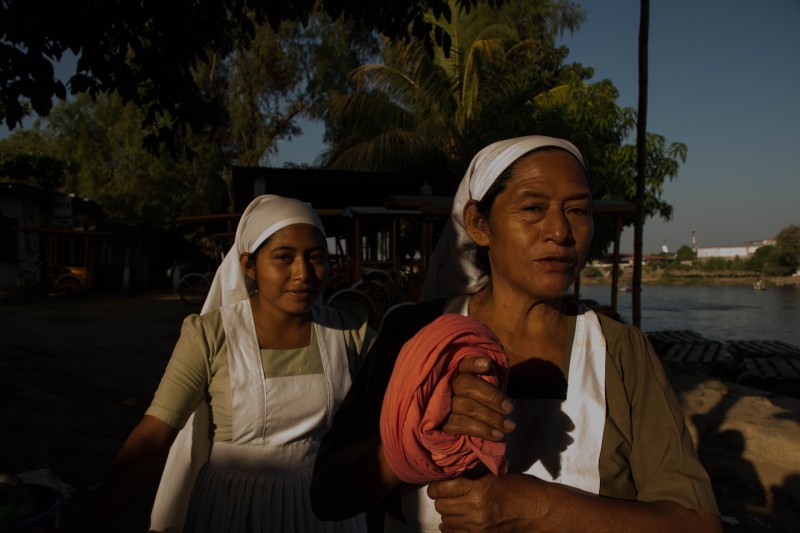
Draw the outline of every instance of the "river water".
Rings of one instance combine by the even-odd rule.
[[[800,287],[779,287],[769,286],[765,291],[757,291],[748,286],[657,286],[644,285],[641,294],[641,328],[644,332],[670,330],[692,330],[711,340],[725,341],[734,340],[779,340],[800,347]],[[610,304],[611,285],[584,285],[580,287],[581,297],[595,300],[602,304]],[[618,292],[618,311],[626,323],[632,323],[632,292]]]

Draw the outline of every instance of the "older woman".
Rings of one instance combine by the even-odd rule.
[[[677,402],[655,353],[641,331],[588,311],[566,295],[584,265],[593,232],[592,199],[581,153],[567,141],[537,135],[493,143],[475,156],[457,192],[451,217],[434,255],[421,302],[384,327],[327,434],[316,461],[311,491],[315,512],[324,519],[343,518],[366,510],[385,509],[385,531],[721,531],[715,500],[707,474],[699,462]],[[379,430],[384,393],[398,353],[409,338],[443,313],[465,314],[487,325],[501,342],[511,368],[505,393],[480,377],[491,366],[485,357],[463,359],[453,383],[451,412],[440,430],[505,444],[510,473],[501,476],[478,470],[424,486],[403,484],[388,464]]]

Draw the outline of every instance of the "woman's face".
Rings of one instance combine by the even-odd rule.
[[[488,247],[493,293],[504,290],[512,295],[527,296],[535,300],[549,300],[561,297],[573,284],[584,264],[593,233],[592,200],[589,185],[582,165],[569,153],[559,150],[534,153],[517,162],[506,188],[496,198],[487,221],[479,216],[475,219],[476,230],[472,231],[468,206],[467,211],[468,230],[479,245]]]
[[[293,224],[281,229],[272,235],[256,252],[255,262],[247,262],[248,254],[242,255],[242,263],[246,275],[257,283],[259,302],[280,312],[293,315],[306,313],[322,294],[329,279],[329,265],[326,242],[321,233],[316,227],[308,224]]]

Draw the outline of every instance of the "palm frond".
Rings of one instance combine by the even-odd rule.
[[[400,129],[389,129],[374,137],[364,140],[337,154],[329,163],[330,168],[367,171],[392,171],[407,170],[411,167],[422,167],[428,162],[435,166],[440,164],[434,161],[443,159],[440,153],[437,158],[436,150],[432,151],[429,144],[421,139],[415,133]]]

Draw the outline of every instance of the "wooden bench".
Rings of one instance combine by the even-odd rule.
[[[708,339],[696,332],[689,330],[667,330],[647,333],[648,338],[659,356],[665,365],[690,369],[729,379],[737,374],[733,357],[725,348],[725,343]]]
[[[695,370],[742,384],[758,388],[800,397],[800,348],[782,341],[768,340],[742,340],[722,342],[708,339],[691,330],[647,332],[648,338],[665,365]]]
[[[782,341],[760,340],[742,340],[738,341],[729,341],[726,343],[728,348],[737,358],[756,357],[769,357],[780,356],[793,358],[800,357],[800,347],[795,346]]]

